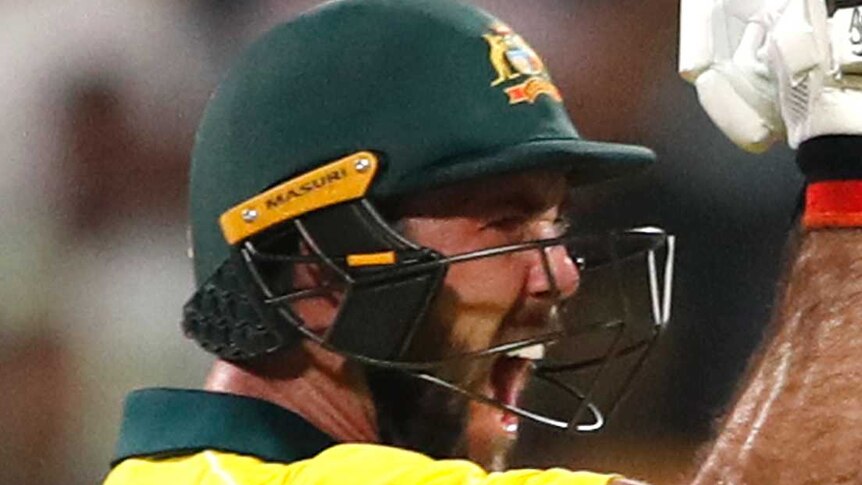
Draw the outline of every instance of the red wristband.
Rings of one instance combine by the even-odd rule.
[[[827,180],[808,184],[806,188],[805,207],[803,218],[804,228],[813,229],[835,227],[853,227],[862,228],[862,180]]]

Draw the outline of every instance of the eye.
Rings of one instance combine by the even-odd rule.
[[[527,220],[526,216],[514,215],[506,216],[493,219],[483,225],[483,229],[510,230],[519,228],[527,224]]]
[[[552,222],[554,229],[554,231],[557,236],[561,236],[565,234],[570,230],[572,225],[571,221],[569,217],[565,215],[561,215],[556,218]]]
[[[530,224],[529,218],[523,215],[511,214],[494,217],[483,223],[480,227],[480,232],[490,237],[489,244],[499,245],[502,244],[509,244],[521,242],[528,237]]]

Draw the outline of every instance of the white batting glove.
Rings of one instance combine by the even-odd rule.
[[[794,150],[802,142],[821,135],[862,135],[862,0],[681,0],[681,21],[679,71],[682,77],[696,86],[700,102],[715,124],[735,143],[748,151],[763,152],[777,140],[785,139]]]

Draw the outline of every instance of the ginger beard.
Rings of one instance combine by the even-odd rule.
[[[447,360],[447,364],[431,372],[436,377],[503,404],[516,405],[529,377],[529,361],[501,354],[469,359],[457,357],[548,333],[551,313],[560,298],[572,295],[578,286],[578,270],[563,246],[536,250],[523,250],[449,265],[444,283],[412,339],[404,360],[421,362]],[[398,204],[399,231],[408,239],[449,256],[534,240],[561,236],[559,220],[568,197],[568,183],[560,172],[542,170],[507,175],[445,187]],[[401,371],[367,368],[368,382],[377,410],[377,420],[382,442],[423,452],[436,458],[466,457],[490,469],[505,469],[505,458],[517,435],[518,418],[509,412],[481,403]]]
[[[415,450],[436,458],[467,458],[490,470],[506,469],[507,456],[517,437],[519,418],[510,412],[476,401],[434,384],[411,376],[402,371],[367,367],[366,372],[367,382],[377,410],[377,422],[382,443]],[[465,308],[452,292],[444,288],[437,300],[433,311],[417,335],[410,353],[412,358],[427,359],[452,356],[482,349],[525,336],[522,329],[529,328],[531,336],[545,328],[551,310],[547,305],[526,309],[519,301],[503,316],[490,305]],[[470,391],[509,405],[516,405],[530,377],[530,361],[501,354],[469,359],[456,359],[434,371],[434,375]]]

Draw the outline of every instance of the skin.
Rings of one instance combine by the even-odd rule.
[[[419,340],[425,344],[410,351],[417,358],[481,349],[544,329],[548,313],[558,298],[573,295],[579,282],[576,266],[562,246],[546,249],[560,294],[555,296],[537,251],[521,252],[452,265],[446,275],[444,288],[432,307],[430,331]],[[557,172],[535,171],[448,186],[398,203],[401,230],[409,239],[447,255],[560,235],[559,221],[569,189],[563,175]],[[381,413],[362,367],[307,341],[298,348],[244,367],[217,360],[206,382],[205,389],[262,398],[292,410],[338,441],[380,442],[386,413]],[[463,455],[488,467],[499,465],[513,439],[501,426],[502,412],[492,407],[464,403],[464,416],[451,416],[457,448],[452,454]],[[446,369],[451,378],[478,392],[489,392],[489,365],[472,362]],[[338,301],[321,298],[307,301],[298,311],[314,329],[325,332]],[[321,276],[310,269],[297,277],[299,281],[312,285]],[[421,423],[424,410],[419,406],[414,420]]]
[[[793,256],[786,287],[781,298],[771,337],[761,357],[753,364],[748,381],[693,482],[698,485],[715,484],[849,484],[862,482],[862,464],[856,451],[862,449],[862,370],[859,357],[862,351],[862,229],[831,229],[803,233]]]
[[[448,255],[525,241],[558,236],[561,230],[558,221],[566,199],[567,185],[560,173],[539,172],[498,178],[489,182],[459,184],[425,194],[406,202],[402,210],[404,233],[412,239]],[[480,349],[540,332],[545,328],[549,311],[557,299],[542,266],[539,252],[531,251],[478,260],[452,266],[447,273],[445,290],[436,303],[432,316],[433,324],[427,327],[431,332],[416,339],[426,349],[436,336],[446,335],[446,340],[433,347],[446,349],[447,354]],[[504,469],[504,457],[514,438],[502,428],[502,411],[471,402],[465,412],[470,414],[457,446],[459,453],[491,469]],[[548,249],[549,259],[562,297],[570,296],[577,288],[578,274],[574,263],[562,247]],[[488,378],[490,361],[485,360],[447,369],[450,379],[463,382],[467,388],[488,395],[492,394]]]

